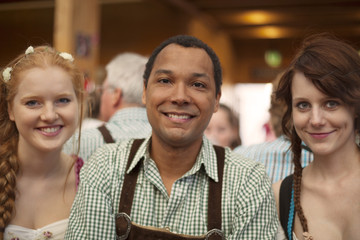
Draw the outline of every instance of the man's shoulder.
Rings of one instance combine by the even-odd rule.
[[[263,165],[253,159],[242,154],[239,154],[229,149],[226,152],[226,157],[225,164],[228,165],[227,169],[231,171],[237,171],[240,175],[244,172],[253,171],[254,169],[258,169],[258,171],[263,171],[264,169]]]
[[[122,139],[113,143],[105,144],[101,146],[97,149],[96,150],[94,154],[98,160],[105,159],[111,159],[117,155],[118,155],[128,150],[131,146],[134,139],[130,138],[126,138],[128,139]]]
[[[224,171],[224,175],[226,184],[226,188],[231,192],[236,195],[241,195],[255,190],[256,188],[257,193],[262,194],[266,192],[268,187],[270,188],[270,180],[266,172],[264,165],[258,161],[249,158],[229,150],[226,158]]]

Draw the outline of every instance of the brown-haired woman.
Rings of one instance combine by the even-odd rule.
[[[359,239],[360,233],[360,152],[358,144],[360,106],[360,57],[356,50],[346,43],[326,34],[318,34],[305,39],[300,50],[281,79],[276,94],[277,98],[285,101],[288,107],[282,121],[283,129],[291,139],[291,149],[294,154],[293,160],[295,167],[294,174],[277,183],[273,186],[278,208],[281,225],[284,231],[282,237],[280,232],[279,239],[306,239],[328,239],[343,239],[350,240]],[[303,169],[300,162],[302,141],[314,152],[314,161]],[[286,129],[290,124],[293,129]]]
[[[74,133],[76,129],[80,126],[83,113],[84,86],[82,73],[77,69],[70,54],[57,52],[50,47],[43,46],[35,48],[30,47],[22,54],[8,64],[6,68],[1,71],[0,84],[0,202],[0,239],[62,239],[66,230],[71,206],[75,196],[79,170],[82,165],[82,159],[62,153],[62,146]]]

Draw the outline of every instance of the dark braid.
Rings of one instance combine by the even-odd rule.
[[[292,142],[291,148],[293,153],[294,171],[293,177],[294,183],[294,200],[295,210],[299,217],[301,225],[303,229],[303,232],[308,232],[308,228],[307,221],[302,208],[300,199],[301,191],[302,169],[303,169],[301,165],[301,151],[302,153],[301,144],[301,140],[297,134],[294,128],[293,127]]]

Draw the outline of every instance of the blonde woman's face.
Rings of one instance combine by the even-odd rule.
[[[74,89],[71,76],[60,67],[52,66],[44,68],[34,68],[27,70],[20,74],[19,79],[18,91],[9,109],[9,116],[11,120],[15,122],[19,132],[19,148],[28,149],[45,152],[57,150],[61,150],[63,145],[74,133],[78,125],[79,119],[79,104]]]

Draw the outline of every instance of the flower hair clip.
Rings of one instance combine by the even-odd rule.
[[[11,78],[11,71],[13,70],[12,67],[7,67],[2,73],[3,79],[6,84]]]
[[[60,56],[66,60],[68,60],[72,62],[74,61],[74,59],[72,55],[68,53],[64,52],[60,52],[62,53],[59,53],[59,57]]]
[[[34,53],[34,48],[31,46],[30,46],[26,49],[25,54],[26,55],[33,53]]]
[[[5,83],[7,83],[11,78],[11,73],[13,69],[13,67],[8,67],[2,72],[2,76]],[[75,61],[74,60],[73,56],[71,54],[64,52],[60,52],[62,53],[58,53],[63,59],[68,60],[71,62]],[[30,46],[26,49],[25,53],[25,57],[26,56],[30,54],[34,53],[34,48],[31,46]],[[18,62],[13,66],[15,67],[18,63]]]
[[[6,84],[11,78],[11,73],[13,69],[12,67],[7,67],[2,73],[3,79]],[[25,54],[26,55],[33,53],[34,53],[34,48],[31,46],[30,46],[26,49]]]

